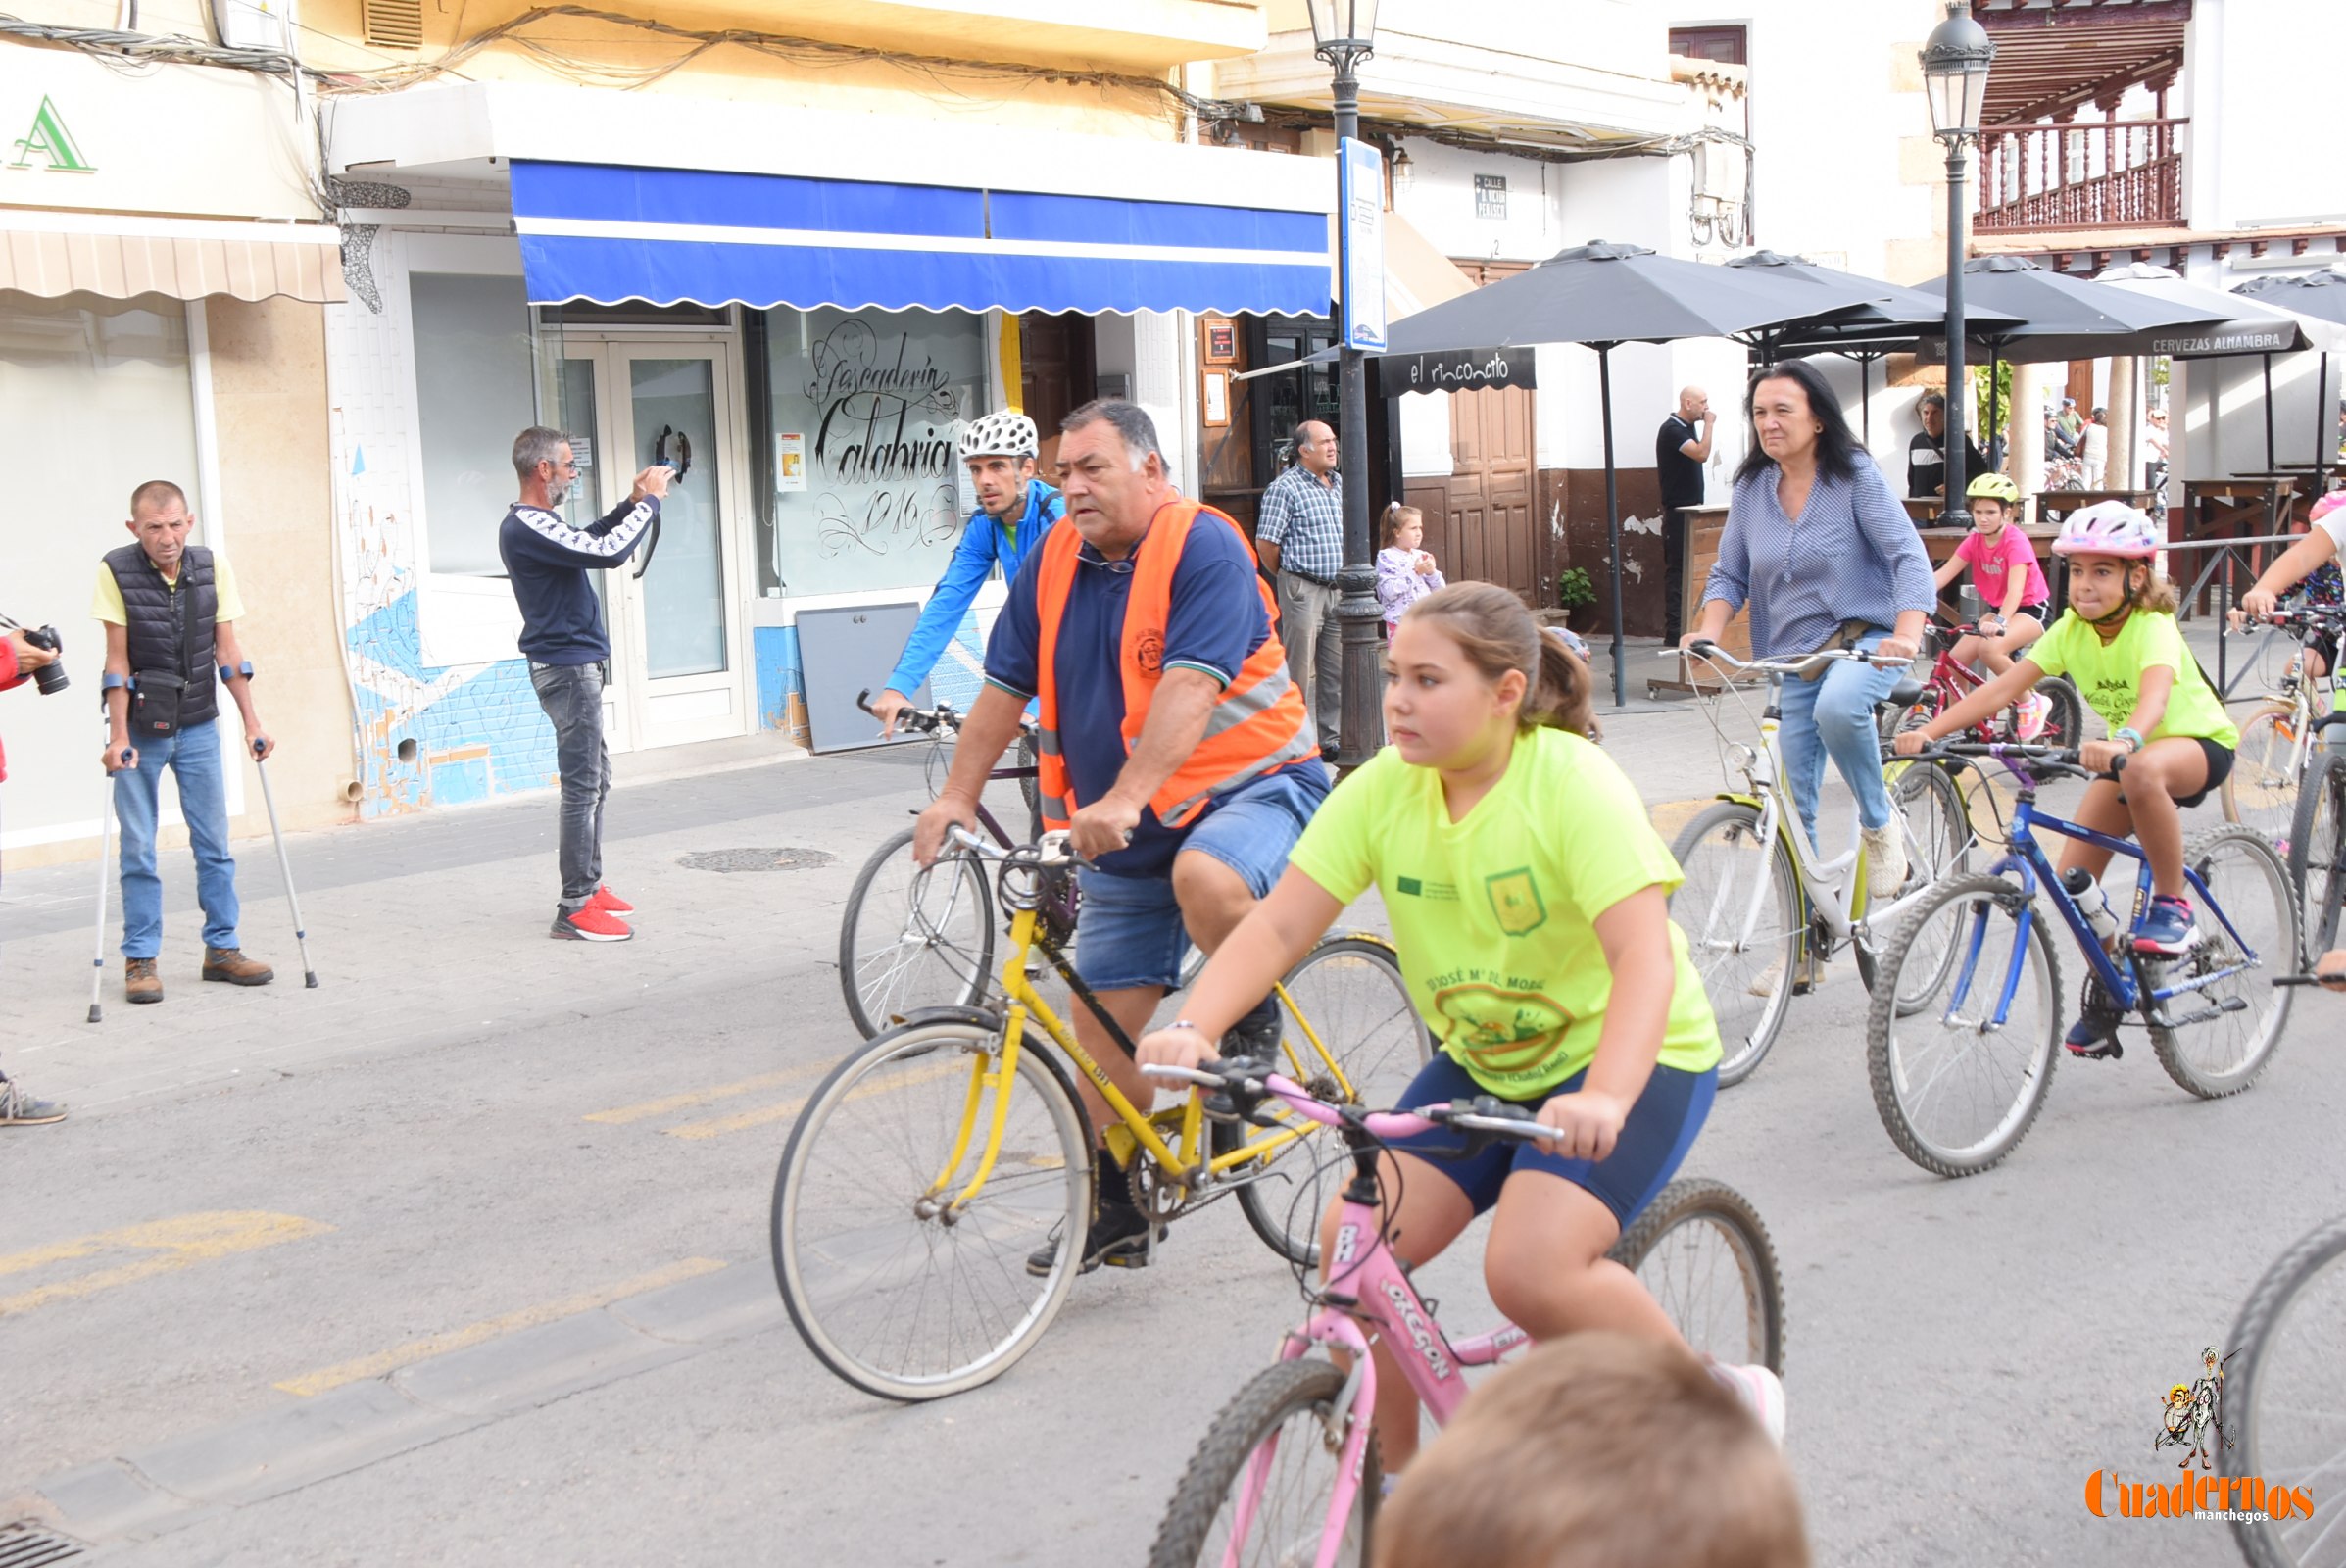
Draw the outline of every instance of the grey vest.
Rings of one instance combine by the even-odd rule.
[[[137,542],[108,552],[104,559],[121,591],[126,612],[128,655],[132,672],[161,671],[180,674],[187,684],[180,703],[179,723],[183,727],[209,722],[219,714],[215,633],[218,604],[213,553],[207,548],[188,546],[182,553],[177,588],[194,596],[186,611],[184,630],[178,598]]]

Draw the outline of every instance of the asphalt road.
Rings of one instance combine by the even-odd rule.
[[[798,1100],[849,1041],[833,967],[839,906],[860,858],[922,796],[907,757],[802,760],[624,789],[612,797],[608,876],[640,906],[638,942],[614,948],[546,942],[554,811],[545,798],[296,839],[320,990],[301,990],[266,846],[244,847],[248,943],[294,980],[258,992],[196,984],[186,857],[173,857],[163,1006],[128,1009],[112,975],[106,1022],[86,1026],[88,867],[12,875],[0,900],[0,1056],[37,1089],[74,1101],[73,1121],[0,1135],[9,1200],[0,1216],[0,1518],[45,1521],[119,1565],[465,1563],[1083,1564],[1138,1560],[1191,1447],[1299,1312],[1295,1284],[1226,1204],[1176,1229],[1154,1269],[1085,1277],[1044,1345],[997,1385],[929,1406],[887,1406],[837,1383],[808,1356],[777,1307],[764,1232],[773,1168]],[[1788,1441],[1821,1564],[2200,1564],[2233,1557],[2221,1525],[2091,1517],[2081,1492],[2094,1469],[2156,1480],[2159,1399],[2227,1329],[2253,1279],[2292,1239],[2346,1205],[2337,1131],[2346,1100],[2346,1002],[2309,995],[2266,1079],[2232,1101],[2194,1102],[2144,1052],[2059,1066],[2044,1116],[2003,1168],[1954,1183],[1911,1166],[1882,1133],[1863,1072],[1863,992],[1843,959],[1752,1081],[1724,1095],[1686,1167],[1746,1192],[1773,1228],[1789,1298]],[[1607,744],[1669,824],[1717,778],[1709,731],[1685,709],[1619,717]],[[1475,1234],[1423,1276],[1454,1328],[1484,1320]],[[836,858],[808,869],[719,876],[678,863],[695,851],[815,848]]]

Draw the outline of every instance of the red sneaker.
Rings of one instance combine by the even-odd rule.
[[[635,911],[635,906],[621,899],[606,886],[602,884],[589,899],[584,907],[622,917]]]
[[[632,930],[615,916],[596,908],[591,904],[573,911],[558,910],[550,932],[553,938],[560,940],[613,942],[631,940]]]

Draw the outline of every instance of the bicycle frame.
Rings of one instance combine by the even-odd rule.
[[[2132,976],[2120,969],[2063,884],[2035,835],[2039,828],[2137,861],[2136,915],[2146,904],[2153,884],[2148,861],[2138,845],[2040,811],[2035,805],[2035,782],[2022,771],[2023,785],[2006,837],[2012,853],[1990,869],[1993,875],[2016,873],[2021,906],[2016,919],[2015,961],[2008,965],[2001,993],[1984,1027],[2001,1028],[2008,1020],[2024,965],[2018,960],[2028,939],[2040,890],[2051,899],[2098,982],[2122,1012],[2139,1011],[2159,1028],[2181,1022],[2164,1016],[2165,1003],[2263,965],[2263,959],[2238,932],[2198,872],[2185,864],[2186,881],[2198,899],[2213,912],[2244,958],[2242,962],[2160,988],[2137,983],[2138,963]],[[1983,911],[1976,914],[1943,1017],[1953,1023],[1968,993],[1985,943],[1986,919]]]
[[[1281,1362],[1298,1360],[1316,1347],[1344,1353],[1352,1363],[1331,1418],[1342,1424],[1355,1406],[1374,1410],[1378,1376],[1370,1346],[1378,1338],[1393,1348],[1404,1378],[1439,1426],[1448,1426],[1466,1396],[1463,1368],[1492,1365],[1530,1342],[1529,1334],[1510,1322],[1469,1339],[1451,1342],[1388,1247],[1372,1191],[1364,1195],[1362,1185],[1373,1182],[1374,1163],[1360,1164],[1364,1151],[1354,1148],[1356,1175],[1344,1194],[1333,1246],[1323,1264],[1321,1305],[1282,1342]],[[1363,1480],[1371,1421],[1349,1422],[1315,1567],[1331,1568]],[[1267,1444],[1251,1461],[1237,1505],[1232,1538],[1243,1539],[1250,1530],[1276,1447]],[[1397,1112],[1370,1115],[1362,1124],[1380,1139],[1407,1135],[1437,1125],[1421,1116]],[[1340,1120],[1324,1107],[1298,1102],[1269,1079],[1270,1092],[1306,1120],[1335,1128]]]
[[[1812,916],[1824,923],[1834,948],[1858,935],[1888,928],[1925,888],[1878,908],[1870,908],[1858,824],[1852,820],[1848,850],[1829,860],[1811,846],[1782,782],[1784,767],[1780,739],[1782,717],[1779,697],[1784,676],[1771,673],[1768,699],[1760,723],[1760,746],[1741,746],[1747,793],[1724,793],[1717,797],[1753,808],[1760,812],[1759,838],[1764,843],[1781,839],[1791,856],[1800,894],[1804,938]],[[1733,928],[1747,943],[1759,919],[1768,885],[1765,877],[1755,878],[1746,906]],[[1885,783],[1892,787],[1912,763],[1894,764],[1885,772]],[[1714,927],[1715,909],[1701,929],[1706,936]],[[1846,903],[1842,896],[1843,878],[1850,892]]]
[[[1309,1134],[1305,1124],[1267,1131],[1219,1155],[1206,1154],[1202,1100],[1193,1092],[1177,1105],[1145,1113],[1133,1105],[1031,983],[1026,971],[1029,954],[1038,947],[1080,1003],[1091,1006],[1124,1053],[1135,1054],[1138,1047],[1099,1003],[1054,943],[1039,930],[1039,910],[1026,899],[1011,919],[1009,952],[1000,975],[1007,1005],[1002,1049],[998,1059],[979,1053],[972,1059],[962,1123],[943,1167],[923,1200],[943,1198],[963,1165],[981,1118],[987,1130],[976,1167],[946,1206],[960,1211],[984,1190],[999,1157],[1011,1089],[1030,1019],[1091,1080],[1117,1120],[1107,1130],[1109,1152],[1128,1166],[1136,1151],[1144,1151],[1182,1200],[1194,1199],[1218,1186],[1232,1190],[1248,1177],[1232,1175]],[[1281,982],[1272,993],[1295,1023],[1317,1065],[1348,1101],[1355,1093],[1337,1059]],[[1283,1032],[1282,1049],[1298,1081],[1315,1073]],[[983,1110],[988,1090],[994,1098],[990,1116]]]

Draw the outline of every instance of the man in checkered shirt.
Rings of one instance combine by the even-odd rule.
[[[1272,573],[1290,669],[1309,709],[1324,757],[1333,758],[1338,745],[1340,712],[1341,628],[1336,612],[1339,594],[1335,580],[1343,562],[1343,511],[1336,432],[1325,421],[1305,420],[1293,433],[1295,463],[1265,487],[1254,539],[1264,569]]]

